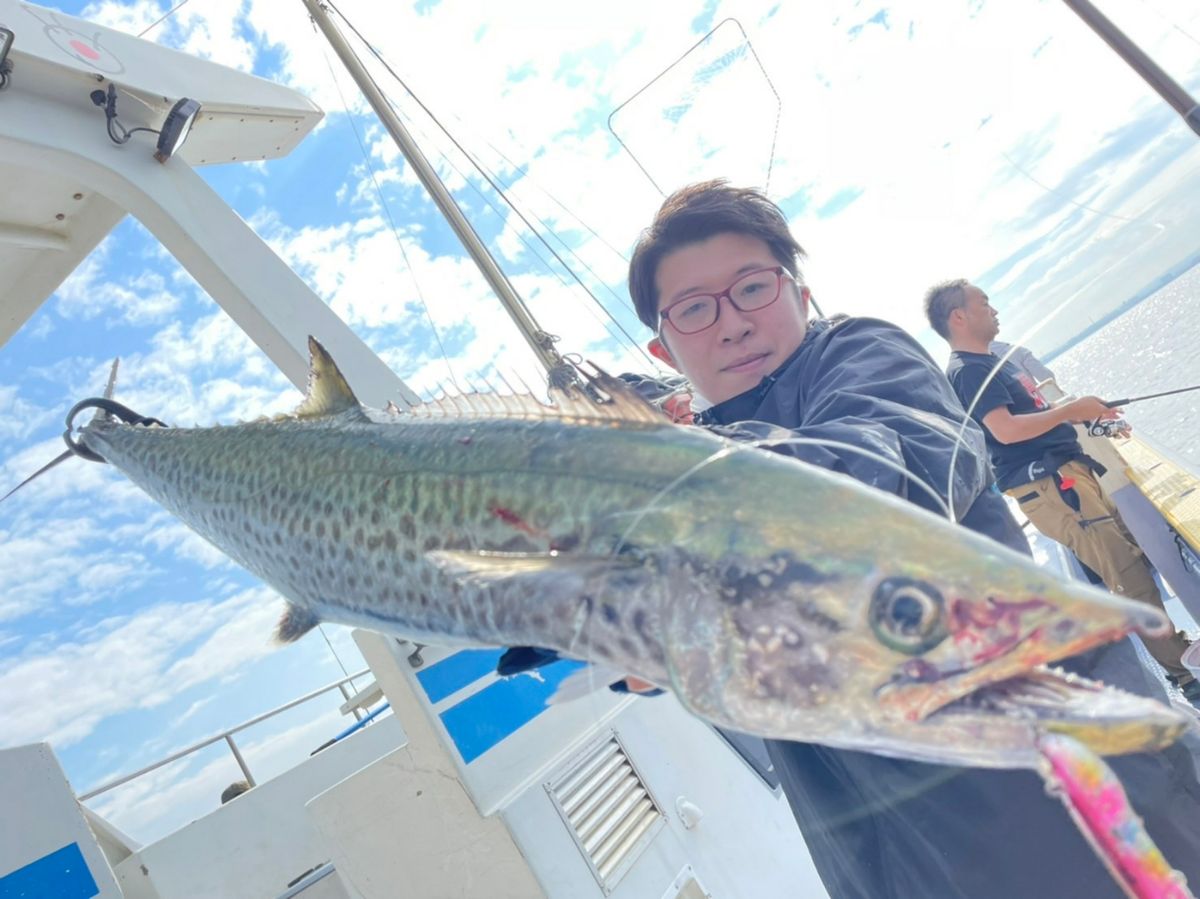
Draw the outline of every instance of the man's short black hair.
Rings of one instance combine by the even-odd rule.
[[[803,283],[798,263],[806,254],[791,233],[786,219],[779,207],[762,193],[753,189],[732,187],[722,178],[683,187],[665,200],[650,226],[641,235],[635,248],[629,269],[629,290],[639,319],[652,330],[658,329],[657,270],[663,258],[672,251],[725,233],[740,234],[760,239],[768,246],[772,255],[798,282]]]
[[[966,299],[965,288],[971,284],[968,280],[960,278],[942,282],[930,288],[926,293],[924,299],[925,312],[930,324],[937,333],[946,340],[950,339],[948,324],[950,314],[964,305]]]

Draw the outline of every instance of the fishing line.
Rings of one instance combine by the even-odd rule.
[[[610,134],[630,157],[658,192],[665,197],[666,193],[654,179],[646,168],[613,128],[613,118],[626,107],[712,38],[717,31],[727,24],[735,26],[741,34],[743,43],[753,58],[776,101],[776,112],[771,142],[771,146],[763,192],[769,193],[771,175],[775,159],[775,154],[782,108],[782,100],[740,21],[732,17],[728,17],[720,22],[665,68],[609,113],[606,125]]]
[[[972,415],[987,386],[991,384],[1002,367],[1015,352],[1020,344],[1015,341],[991,369],[969,404],[965,409],[965,414],[956,436],[949,463],[947,490],[947,504],[953,509],[954,497],[954,473],[960,447],[966,443],[965,435],[969,425],[973,422]],[[1060,306],[1052,315],[1064,308]],[[980,424],[978,426],[981,432],[984,426]]]
[[[708,465],[737,453],[749,450],[784,445],[805,445],[831,448],[853,452],[871,459],[900,474],[929,495],[944,515],[951,521],[955,520],[948,505],[931,485],[909,471],[902,465],[870,449],[834,440],[791,436],[734,443],[714,452],[678,476],[657,492],[645,506],[635,514],[634,520],[623,533],[617,545],[619,547],[627,543],[629,538],[647,514],[660,508],[657,504],[667,495]]]
[[[1152,4],[1142,0],[1140,1],[1142,6],[1151,10],[1161,19],[1166,22],[1175,30],[1192,42],[1200,45],[1200,41],[1172,19]]]
[[[955,465],[959,448],[965,441],[965,433],[974,410],[988,385],[992,382],[1002,367],[1016,352],[1025,340],[1034,335],[1055,315],[1062,311],[1070,297],[1051,312],[1045,321],[1021,335],[998,360],[986,377],[970,403],[966,408],[966,415],[958,432],[951,456],[947,497],[947,503],[953,504],[953,486]],[[1114,408],[1136,402],[1200,390],[1200,385],[1104,402],[1108,408]]]

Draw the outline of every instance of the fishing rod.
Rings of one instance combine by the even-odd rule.
[[[1139,396],[1110,401],[1106,401],[1104,404],[1107,408],[1112,408],[1146,400],[1200,390],[1200,385],[1188,387],[1146,395]]]

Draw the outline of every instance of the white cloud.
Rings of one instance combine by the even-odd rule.
[[[270,624],[282,611],[271,590],[261,587],[246,590],[226,600],[161,603],[132,615],[106,619],[74,639],[63,640],[49,649],[0,660],[0,718],[6,722],[2,740],[7,746],[46,739],[62,748],[84,739],[104,718],[137,708],[161,706],[179,691],[229,677],[270,651]],[[197,649],[190,649],[197,639],[201,640]]]
[[[179,294],[169,288],[163,274],[148,269],[126,276],[114,276],[110,257],[116,238],[110,236],[78,267],[56,291],[58,313],[62,318],[88,320],[112,313],[119,319],[133,325],[145,325],[163,322],[180,308]],[[145,234],[139,228],[134,233]]]
[[[88,519],[55,519],[38,522],[26,519],[12,529],[0,530],[0,621],[16,619],[51,608],[57,603],[68,605],[86,605],[140,585],[153,572],[146,560],[137,552],[125,552],[115,556],[99,546],[105,542],[99,522]]]
[[[15,385],[0,385],[0,436],[8,440],[23,440],[55,419],[55,411],[39,407],[22,397],[20,388]]]

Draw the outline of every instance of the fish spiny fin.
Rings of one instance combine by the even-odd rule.
[[[353,409],[361,409],[361,406],[338,367],[324,348],[314,337],[309,336],[310,364],[306,394],[303,401],[293,414],[296,418],[313,418],[333,415]]]
[[[586,389],[573,388],[563,391],[551,389],[550,395],[557,405],[570,415],[586,416],[589,410],[603,409],[599,417],[616,422],[639,422],[651,424],[662,424],[664,414],[640,395],[622,379],[611,375],[594,364],[589,364],[590,371],[583,368],[576,368],[586,383]]]
[[[278,643],[291,643],[298,640],[320,623],[320,618],[311,610],[287,602],[287,606],[278,624],[275,637]]]
[[[664,414],[621,380],[592,365],[592,370],[577,369],[586,385],[548,391],[553,404],[549,405],[536,398],[529,389],[507,393],[447,393],[407,410],[414,415],[427,418],[492,418],[551,419],[567,421],[575,424],[618,425],[639,424],[660,426],[668,423]]]

